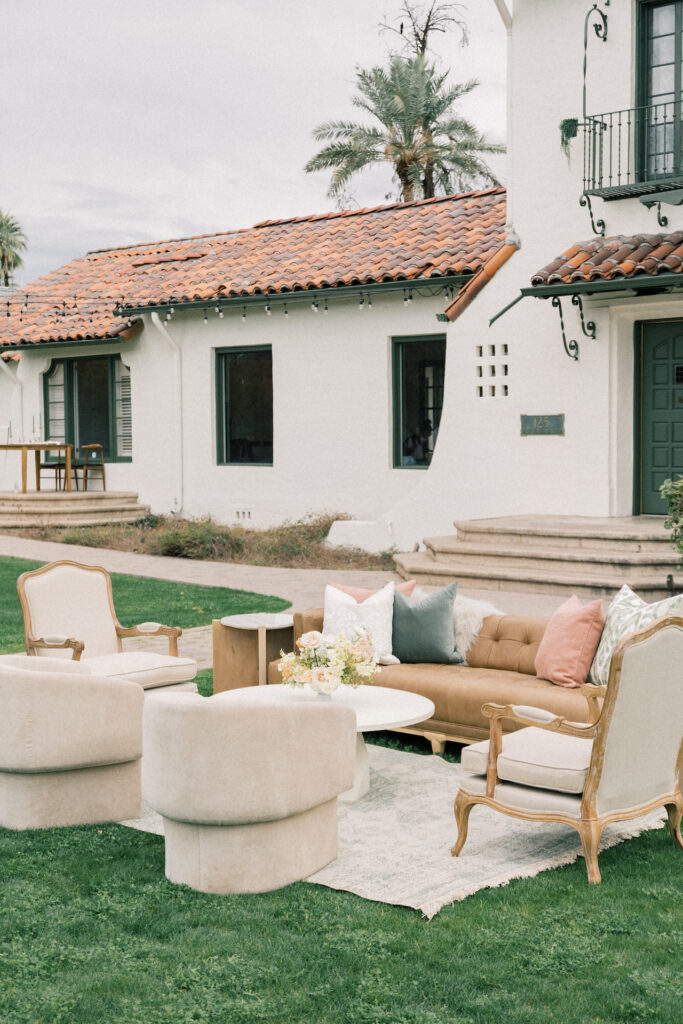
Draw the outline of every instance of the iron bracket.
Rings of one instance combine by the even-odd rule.
[[[556,295],[551,298],[551,303],[553,307],[558,309],[559,313],[563,344],[566,354],[573,360],[577,361],[579,357],[579,346],[577,340],[567,340],[561,302],[560,297]]]
[[[588,207],[588,211],[590,216],[591,227],[595,234],[599,235],[601,237],[605,237],[605,230],[606,228],[605,221],[601,218],[596,221],[594,218],[590,196],[583,194],[579,200],[580,207]]]
[[[584,318],[583,305],[581,297],[578,293],[571,296],[571,303],[578,308],[582,331],[585,337],[587,337],[593,340],[596,338],[596,324],[593,320],[585,321]]]

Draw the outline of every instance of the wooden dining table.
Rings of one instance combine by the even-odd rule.
[[[40,458],[41,452],[64,452],[65,476],[66,491],[71,492],[71,465],[72,445],[67,443],[50,441],[38,441],[36,442],[21,442],[0,444],[0,451],[21,451],[22,493],[27,493],[28,475],[28,455],[29,451],[35,452],[35,465],[36,491],[40,491]]]

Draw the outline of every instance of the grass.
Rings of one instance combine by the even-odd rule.
[[[324,542],[333,521],[347,517],[341,514],[317,515],[264,530],[220,526],[207,517],[190,521],[171,516],[149,516],[135,524],[115,524],[77,528],[36,527],[15,532],[19,535],[58,542],[142,553],[233,562],[252,565],[302,568],[394,570],[392,553],[371,554],[357,549],[325,547]]]
[[[117,574],[111,574],[115,609],[120,622],[126,626],[145,621],[156,621],[185,628],[207,624],[214,618],[232,614],[261,611],[276,612],[288,607],[288,602],[280,598],[225,588],[185,584],[176,584],[161,580]],[[37,567],[43,563],[10,558],[0,558],[0,653],[24,650],[23,623],[16,588],[16,580],[21,573]]]
[[[601,854],[602,885],[588,887],[583,860],[498,889],[484,890],[427,921],[416,912],[363,900],[350,894],[302,883],[259,896],[207,896],[165,880],[163,840],[113,824],[28,832],[0,831],[0,1019],[3,1024],[214,1024],[466,1024],[634,1024],[680,1020],[683,995],[683,908],[682,861],[664,828],[644,835]],[[224,614],[228,591],[117,576],[114,593],[124,621],[137,620],[143,583],[157,618],[177,609],[182,589],[190,621],[215,614],[212,593]],[[0,559],[0,635],[5,643],[19,625],[18,603],[8,597],[8,587],[29,563]],[[418,751],[426,748],[394,735],[373,739]],[[213,674],[206,670],[197,677],[201,693],[210,694]]]

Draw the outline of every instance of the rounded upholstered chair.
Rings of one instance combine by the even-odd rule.
[[[55,659],[8,656],[0,658],[0,826],[18,830],[123,820],[140,816],[141,795],[142,715],[144,694],[138,683],[96,676],[76,663]]]
[[[325,866],[337,856],[337,796],[353,786],[357,723],[352,709],[316,701],[291,707],[255,705],[244,688],[205,698],[195,694],[159,694],[145,705],[143,731],[143,790],[145,799],[164,819],[166,877],[207,893],[252,893],[272,890],[306,877]]]

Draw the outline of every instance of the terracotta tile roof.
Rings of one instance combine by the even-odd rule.
[[[607,238],[594,238],[571,246],[567,251],[540,270],[531,279],[531,285],[570,284],[576,282],[589,282],[595,280],[620,280],[644,276],[656,276],[662,274],[681,273],[683,266],[683,232],[677,231],[653,235],[615,236]]]
[[[0,344],[11,344],[113,337],[126,330],[126,320],[114,315],[114,307],[123,299],[126,308],[133,309],[192,301],[209,303],[218,299],[414,279],[473,274],[499,250],[505,239],[505,190],[498,188],[459,195],[365,209],[263,222],[250,229],[92,252],[33,282],[11,299],[11,317],[4,316],[0,305]],[[25,293],[30,298],[22,314]]]

